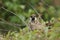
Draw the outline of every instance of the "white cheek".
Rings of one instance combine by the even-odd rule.
[[[32,19],[30,17],[30,23]]]
[[[37,20],[37,18],[34,19]]]

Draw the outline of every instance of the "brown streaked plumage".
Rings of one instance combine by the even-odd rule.
[[[39,22],[39,20],[36,16],[35,14],[32,14],[30,18],[29,26],[30,30],[43,30],[44,29],[44,25],[43,24]]]

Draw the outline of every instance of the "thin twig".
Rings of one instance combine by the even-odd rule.
[[[33,10],[39,15],[38,11],[29,3],[28,3],[30,6],[30,8],[31,6]],[[41,1],[44,5],[45,3],[47,7],[49,5],[47,4],[46,3],[44,0],[41,0]]]
[[[41,0],[41,1],[44,5],[45,3],[47,7],[49,5],[44,1],[46,0]]]
[[[28,3],[37,14],[39,14],[37,10],[30,4]]]

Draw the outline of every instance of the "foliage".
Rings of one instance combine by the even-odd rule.
[[[6,40],[9,40],[10,39],[10,40],[37,40],[37,38],[36,38],[36,32],[39,32],[39,35],[41,35],[41,40],[44,40],[45,39],[46,40],[47,37],[48,40],[60,40],[60,29],[59,28],[60,28],[60,6],[55,6],[53,5],[53,1],[52,0],[43,0],[43,1],[42,0],[0,0],[0,33],[3,35],[3,34],[5,35],[4,38],[2,36],[3,40],[7,39]],[[29,19],[32,14],[42,14],[41,18],[43,19],[43,22],[48,23],[48,22],[51,22],[53,25],[50,26],[47,26],[47,27],[52,27],[51,29],[48,29],[48,30],[46,29],[47,31],[49,31],[49,32],[47,32],[43,34],[43,33],[41,33],[38,31],[35,30],[35,31],[31,31],[29,32],[29,29],[28,29],[28,22],[29,22]],[[50,32],[50,30],[53,30]],[[46,35],[48,35],[46,36]],[[42,20],[41,20],[42,21]],[[5,32],[5,33],[4,33]],[[38,39],[39,40],[39,39]]]

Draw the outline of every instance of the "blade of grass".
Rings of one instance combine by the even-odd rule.
[[[20,17],[15,13],[3,7],[1,8],[4,9],[4,10],[13,14],[16,16],[28,27],[28,25],[25,21],[20,18],[22,17]]]

